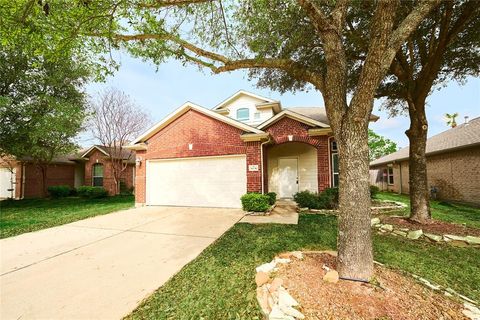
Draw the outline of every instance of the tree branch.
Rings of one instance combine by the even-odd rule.
[[[384,70],[388,69],[396,53],[415,29],[416,29],[421,21],[436,7],[440,4],[441,0],[422,0],[419,5],[415,7],[413,11],[406,17],[393,33],[390,39],[387,49],[384,54],[381,63]]]
[[[274,58],[257,58],[233,60],[223,55],[206,50],[168,33],[162,34],[138,34],[132,35],[116,34],[110,35],[114,40],[125,41],[159,40],[170,41],[178,45],[182,48],[186,49],[198,56],[214,61],[212,63],[193,56],[181,51],[174,51],[175,53],[200,66],[209,68],[213,72],[217,74],[219,73],[249,68],[273,68],[282,70],[295,77],[304,81],[312,83],[321,92],[324,88],[324,80],[322,75],[310,71],[298,63],[290,59]],[[103,36],[100,34],[90,34],[90,36]],[[220,66],[215,64],[216,61],[222,64]]]
[[[172,6],[182,6],[190,4],[200,3],[211,2],[215,0],[157,0],[151,3],[140,3],[139,2],[138,7],[145,8],[151,8],[149,9],[156,8],[162,8]]]

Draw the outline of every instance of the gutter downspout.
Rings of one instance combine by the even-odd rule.
[[[271,142],[271,138],[269,134],[268,139],[268,140],[267,140],[260,144],[261,165],[261,192],[263,195],[265,190],[264,185],[264,164],[263,147],[264,145]]]
[[[403,182],[402,181],[402,162],[399,162],[399,180],[400,184],[399,189],[399,194],[401,195],[403,190],[402,189]]]

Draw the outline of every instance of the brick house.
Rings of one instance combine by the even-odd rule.
[[[102,186],[111,194],[115,194],[115,188],[110,161],[108,158],[109,152],[108,148],[103,146],[95,145],[87,149],[81,150],[75,154],[55,158],[48,166],[46,178],[46,187],[58,185],[67,185],[74,188],[84,185],[95,186]],[[30,198],[37,198],[43,196],[42,183],[42,173],[39,167],[37,166],[28,158],[17,160],[10,158],[2,158],[0,161],[0,198],[13,198],[17,199]],[[135,153],[129,150],[125,150],[122,156],[127,165],[127,169],[123,173],[121,179],[126,188],[132,188],[135,174]]]
[[[480,204],[480,116],[467,122],[443,132],[428,139],[426,151],[427,159],[427,173],[429,187],[437,191],[432,195],[439,199]],[[409,194],[409,149],[406,147],[396,152],[378,159],[370,163],[370,182],[382,189],[405,194]]]
[[[239,91],[212,109],[207,109],[188,101],[135,140],[127,147],[136,151],[136,168],[135,195],[137,205],[160,205],[222,207],[240,207],[240,197],[247,192],[276,192],[280,198],[290,198],[298,191],[307,190],[318,192],[338,184],[338,155],[324,107],[282,109],[281,102],[243,91]]]

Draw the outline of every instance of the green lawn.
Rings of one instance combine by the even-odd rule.
[[[237,224],[193,261],[185,267],[127,317],[129,319],[261,319],[255,296],[254,268],[262,263],[269,262],[278,252],[303,249],[328,249],[336,247],[336,218],[331,216],[313,215],[301,215],[298,226],[290,225],[261,225]],[[480,250],[472,248],[458,248],[421,242],[416,242],[390,236],[376,235],[374,239],[375,259],[392,267],[415,273],[439,284],[450,287],[476,300],[480,300]]]
[[[432,218],[436,219],[459,224],[464,224],[468,227],[480,228],[480,208],[461,204],[444,202],[442,201],[431,201]],[[410,210],[409,203],[409,199],[408,195],[400,195],[393,193],[382,192],[377,195],[377,198],[381,200],[391,200],[405,203],[408,207],[400,212],[407,216]],[[399,213],[397,210],[395,214]]]
[[[4,238],[13,236],[27,232],[34,231],[67,223],[98,215],[104,214],[123,209],[131,208],[134,204],[134,200],[133,196],[119,196],[100,199],[67,198],[59,199],[42,199],[10,200],[0,201],[0,238]]]

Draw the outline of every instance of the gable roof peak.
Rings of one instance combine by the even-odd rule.
[[[279,101],[269,98],[252,93],[245,90],[240,90],[235,93],[215,106],[212,110],[218,110],[223,108],[227,105],[232,101],[243,95],[251,97],[259,100],[263,102],[260,103],[278,103]]]

